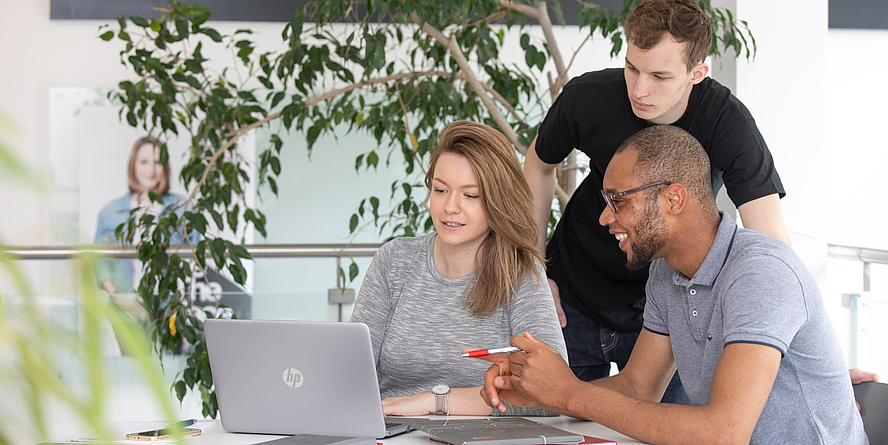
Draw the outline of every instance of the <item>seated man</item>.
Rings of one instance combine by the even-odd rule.
[[[511,343],[526,352],[490,358],[495,364],[486,373],[482,395],[490,406],[503,410],[503,401],[525,406],[532,405],[597,422],[642,441],[653,443],[742,443],[867,444],[840,346],[829,323],[815,279],[788,245],[771,237],[739,227],[729,216],[718,211],[711,191],[708,158],[699,143],[681,128],[657,125],[641,131],[624,142],[610,162],[603,180],[602,198],[607,204],[600,217],[626,254],[628,269],[640,268],[651,262],[644,314],[644,328],[625,368],[617,375],[587,383],[577,379],[558,353],[530,335],[512,337]],[[677,368],[692,406],[657,403]]]

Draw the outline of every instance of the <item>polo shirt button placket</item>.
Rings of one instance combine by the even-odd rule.
[[[698,315],[698,311],[693,307],[696,305],[696,301],[693,298],[697,293],[695,288],[690,288],[687,290],[688,294],[688,300],[690,312],[693,318],[690,320],[694,326],[694,330],[697,331],[697,335],[703,335],[699,331],[699,326],[697,326],[697,321],[696,319]]]

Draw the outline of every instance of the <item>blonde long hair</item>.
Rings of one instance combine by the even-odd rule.
[[[425,184],[430,190],[436,165],[442,154],[451,153],[462,156],[469,161],[479,187],[481,200],[490,230],[476,254],[476,273],[466,289],[465,305],[475,317],[483,317],[507,305],[525,277],[532,273],[539,282],[540,276],[536,263],[544,260],[537,244],[537,231],[535,222],[532,195],[512,145],[502,133],[486,125],[468,121],[456,121],[447,126],[439,138],[439,144],[432,154],[429,167],[425,177]]]

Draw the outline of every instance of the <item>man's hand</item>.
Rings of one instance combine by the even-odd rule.
[[[850,368],[849,372],[852,384],[857,384],[870,381],[877,382],[880,380],[878,374],[866,371],[861,370],[857,368]]]
[[[513,336],[510,343],[526,352],[513,353],[505,357],[490,356],[483,358],[495,364],[484,374],[484,386],[482,390],[482,396],[489,405],[504,413],[505,407],[502,401],[521,406],[540,406],[552,408],[565,409],[564,399],[573,392],[572,385],[580,383],[559,353],[540,340],[525,332],[523,336]]]
[[[556,311],[561,327],[565,328],[567,324],[567,320],[561,302],[560,295],[560,291],[558,286],[556,282],[549,278],[548,281],[553,298]]]
[[[523,352],[507,353],[494,354],[477,358],[494,364],[483,374],[484,384],[480,391],[481,397],[487,405],[498,410],[504,414],[507,409],[504,400],[513,405],[520,406],[533,406],[533,401],[525,398],[515,391],[508,378],[511,374],[510,369],[511,364],[510,358],[517,354],[523,354]],[[464,349],[463,354],[473,349]]]
[[[511,375],[509,379],[511,386],[517,390],[526,399],[534,401],[536,405],[559,411],[567,410],[566,401],[569,396],[576,392],[576,386],[583,383],[577,378],[559,353],[542,341],[525,332],[524,336],[514,336],[510,343],[526,352],[511,357]]]
[[[850,368],[849,372],[852,384],[858,384],[866,382],[878,382],[879,378],[878,374],[871,372],[861,370],[857,368]],[[861,408],[859,403],[855,400],[856,406],[859,412]]]
[[[385,415],[406,416],[421,416],[430,414],[434,409],[435,404],[434,395],[430,392],[424,392],[408,396],[387,398],[382,400],[383,411]]]

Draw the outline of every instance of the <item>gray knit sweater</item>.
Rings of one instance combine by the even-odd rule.
[[[464,306],[464,292],[475,273],[458,279],[447,279],[438,274],[433,261],[434,234],[413,238],[397,238],[383,245],[375,256],[363,280],[351,321],[365,323],[370,329],[382,398],[410,395],[430,390],[434,385],[445,384],[452,388],[482,386],[482,376],[491,364],[482,360],[460,357],[462,348],[489,348],[507,346],[511,336],[529,332],[555,349],[567,360],[566,348],[544,271],[540,272],[541,281],[537,283],[533,276],[526,277],[506,308],[500,308],[484,318],[475,318]],[[506,415],[536,416],[552,414],[542,409],[509,406]],[[493,415],[499,415],[499,411],[491,410]]]

